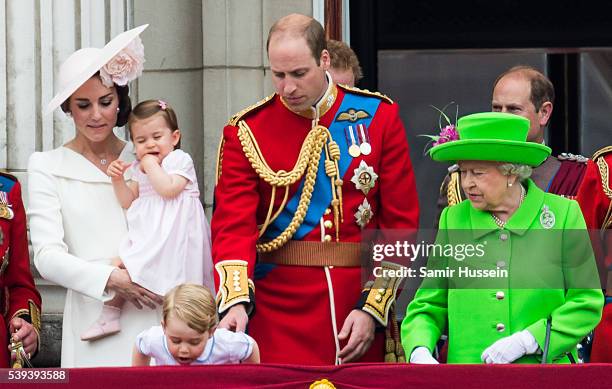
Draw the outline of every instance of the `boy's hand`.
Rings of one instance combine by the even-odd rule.
[[[131,164],[118,159],[110,163],[110,165],[107,170],[107,175],[109,175],[113,181],[117,180],[122,179],[125,171]]]

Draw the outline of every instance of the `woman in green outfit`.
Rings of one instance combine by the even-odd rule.
[[[460,119],[458,125],[459,139],[440,144],[430,149],[430,156],[437,161],[456,161],[460,167],[462,187],[469,199],[442,212],[436,244],[445,247],[465,247],[468,243],[475,247],[471,257],[453,256],[447,252],[430,255],[425,279],[409,306],[401,327],[402,345],[411,363],[438,363],[431,354],[440,336],[448,328],[448,363],[540,363],[544,351],[547,362],[568,363],[576,356],[576,345],[600,320],[603,300],[594,259],[580,208],[575,201],[543,192],[528,178],[532,168],[542,163],[551,151],[547,146],[526,141],[530,121],[516,115],[490,112],[469,115]]]

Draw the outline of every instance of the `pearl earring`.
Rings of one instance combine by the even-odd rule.
[[[118,108],[117,106],[116,111],[119,112],[120,110],[119,106]]]
[[[512,187],[513,185],[513,183],[508,181],[507,183],[507,187]]]

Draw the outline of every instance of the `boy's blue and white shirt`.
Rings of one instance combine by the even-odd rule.
[[[232,332],[221,328],[216,330],[208,341],[202,354],[195,361],[191,363],[193,365],[239,363],[250,356],[253,350],[254,339],[242,332]],[[166,337],[161,326],[154,326],[149,329],[142,332],[137,336],[136,345],[140,351],[142,353],[153,358],[156,365],[177,365],[179,364],[172,356],[169,350]]]

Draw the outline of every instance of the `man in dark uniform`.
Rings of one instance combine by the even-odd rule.
[[[494,83],[492,102],[492,111],[516,114],[524,117],[530,120],[530,127],[527,140],[531,142],[544,143],[544,130],[548,123],[552,114],[555,94],[553,85],[549,79],[536,69],[528,66],[516,66],[501,74]],[[547,192],[556,194],[571,198],[575,197],[586,168],[587,158],[564,153],[557,157],[550,156],[539,166],[534,169],[531,178],[537,186]],[[437,228],[439,215],[444,207],[456,204],[465,199],[465,195],[461,189],[459,172],[455,164],[451,167],[441,187],[435,226]]]
[[[21,186],[15,177],[0,172],[0,305],[2,312],[0,319],[0,328],[5,329],[0,332],[0,344],[4,345],[4,352],[0,352],[0,367],[9,367],[9,362],[17,358],[17,352],[9,353],[11,348],[10,343],[17,344],[21,342],[23,349],[23,353],[28,359],[35,354],[39,346],[41,297],[35,286],[30,267],[25,213],[21,195]]]
[[[587,226],[591,234],[591,238],[596,256],[603,288],[605,289],[605,305],[600,323],[595,330],[589,362],[612,363],[612,180],[610,175],[612,166],[612,146],[607,146],[597,151],[588,163],[587,169],[576,199],[579,203]]]

